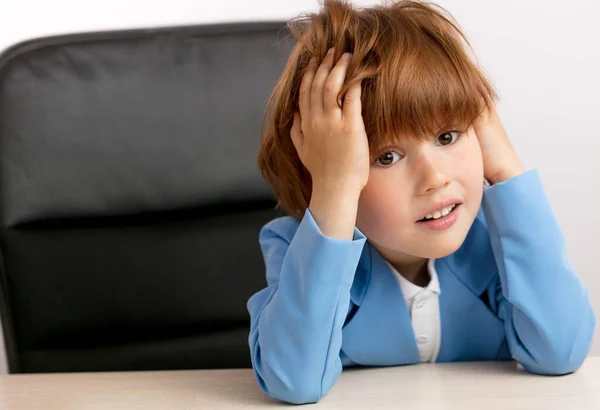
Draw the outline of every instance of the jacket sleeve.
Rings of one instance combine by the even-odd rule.
[[[504,324],[511,355],[528,371],[539,374],[556,375],[571,373],[581,366],[590,349],[595,325],[595,319],[586,289],[580,281],[567,255],[563,237],[547,197],[537,170],[531,170],[509,180],[485,189],[482,205],[499,274],[499,281],[496,292],[497,311]]]
[[[247,305],[251,320],[249,343],[253,368],[260,386],[267,395],[293,404],[316,402],[334,385],[342,370],[340,355],[342,339],[342,327],[350,305],[350,290],[366,238],[355,228],[353,240],[342,240],[325,237],[320,230],[308,209],[300,224],[290,217],[276,219],[263,227],[259,239],[266,267],[267,287],[251,297]]]

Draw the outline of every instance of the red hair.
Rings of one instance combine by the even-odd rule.
[[[449,127],[469,127],[486,106],[490,108],[497,96],[492,86],[468,54],[472,46],[449,13],[439,6],[417,1],[398,1],[388,5],[356,9],[344,0],[325,0],[320,12],[301,15],[289,21],[288,26],[296,41],[284,70],[269,100],[263,121],[263,133],[258,157],[259,167],[264,178],[270,183],[278,199],[278,206],[297,219],[301,218],[310,201],[312,186],[310,174],[300,161],[290,138],[294,112],[298,111],[299,86],[308,61],[315,56],[320,63],[329,48],[335,47],[334,61],[338,60],[342,53],[351,52],[353,56],[347,71],[345,83],[340,92],[342,99],[351,84],[362,80],[362,115],[372,152],[401,138],[421,138]]]

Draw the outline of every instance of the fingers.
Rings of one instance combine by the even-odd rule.
[[[331,71],[324,85],[323,98],[324,112],[330,113],[332,110],[339,111],[338,100],[338,95],[345,81],[347,69],[351,58],[351,53],[344,53],[336,65]]]
[[[362,121],[361,86],[362,80],[351,85],[348,90],[344,98],[344,102],[343,106],[342,115],[345,119],[357,121]]]
[[[316,59],[312,58],[307,66],[300,85],[299,96],[299,101],[300,115],[309,118],[325,113],[329,114],[333,111],[339,109],[337,97],[346,79],[347,69],[352,57],[351,53],[344,53],[335,66],[333,58],[334,50],[332,47],[328,52],[320,65],[317,64]]]
[[[293,123],[292,127],[290,131],[290,135],[294,146],[297,152],[299,153],[302,145],[303,139],[303,134],[301,128],[301,117],[300,113],[296,112],[294,114]]]
[[[316,72],[312,82],[310,102],[311,106],[311,115],[315,115],[322,114],[324,109],[323,94],[324,85],[333,67],[333,58],[334,50],[332,47],[326,55]]]
[[[311,112],[310,108],[311,102],[310,104],[311,89],[313,81],[317,68],[317,63],[315,58],[312,58],[309,62],[306,69],[301,82],[299,93],[299,101],[300,113],[306,118],[310,118]]]

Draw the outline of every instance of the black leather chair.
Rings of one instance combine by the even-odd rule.
[[[1,314],[10,373],[249,367],[247,298],[265,285],[263,262],[258,243],[260,226],[276,216],[273,194],[258,172],[256,161],[262,116],[269,95],[284,66],[292,44],[283,21],[88,33],[37,39],[14,46],[0,57],[0,264]]]

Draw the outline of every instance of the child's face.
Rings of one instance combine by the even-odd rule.
[[[380,160],[371,167],[368,183],[362,191],[358,206],[357,226],[386,259],[398,263],[407,262],[417,258],[440,258],[451,254],[461,246],[480,208],[483,190],[483,162],[480,148],[475,131],[471,128],[461,136],[457,133],[447,133],[424,140],[408,140],[378,152]],[[440,208],[448,201],[460,203],[449,215],[437,222],[418,222],[434,209]],[[385,168],[381,164],[391,164]]]

